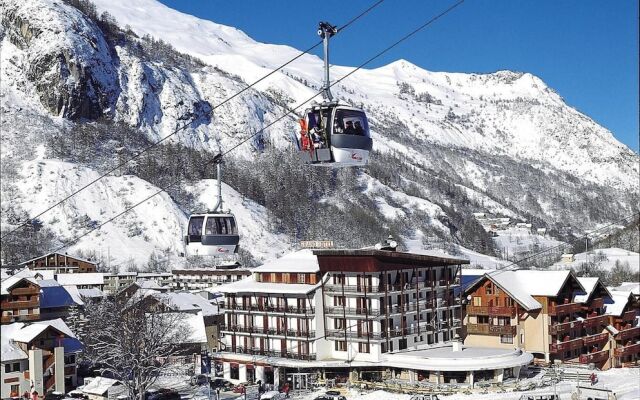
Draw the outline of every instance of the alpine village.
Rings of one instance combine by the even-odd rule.
[[[418,65],[442,57],[461,59],[449,71],[478,56],[449,51],[458,45],[455,34],[483,21],[477,7],[502,9],[506,20],[516,8],[552,7],[552,2],[402,2],[395,0],[315,3],[309,2],[179,2],[164,0],[0,0],[1,322],[1,399],[58,400],[295,399],[299,400],[640,399],[640,157],[637,150],[577,108],[535,74],[510,70],[528,65],[496,40],[489,58],[505,53],[497,72],[433,72]],[[603,6],[637,15],[637,3],[623,1]],[[571,0],[581,22],[595,6]],[[605,85],[616,78],[611,73],[596,77]],[[586,90],[576,96],[598,96]]]

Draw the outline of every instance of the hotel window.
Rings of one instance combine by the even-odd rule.
[[[334,306],[344,306],[345,304],[345,297],[343,296],[335,296],[334,299]]]
[[[335,329],[344,329],[346,325],[345,319],[336,318],[335,320],[334,318],[334,325]]]
[[[500,335],[500,343],[507,344],[513,344],[513,335]]]
[[[345,341],[336,341],[335,344],[335,351],[347,351],[347,342]]]
[[[369,353],[370,351],[370,347],[369,343],[359,343],[359,352],[362,353]]]
[[[332,280],[333,278],[333,284],[339,284],[341,285],[345,283],[345,277],[342,273],[341,275],[333,275]]]

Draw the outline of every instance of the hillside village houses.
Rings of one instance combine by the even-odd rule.
[[[409,382],[456,383],[464,385],[517,379],[521,368],[531,363],[591,364],[601,369],[640,364],[639,288],[637,283],[625,283],[615,288],[605,288],[597,278],[575,277],[571,271],[505,271],[473,270],[462,268],[469,261],[457,258],[396,251],[393,246],[353,250],[326,249],[297,251],[253,269],[237,268],[221,270],[175,270],[171,273],[121,273],[117,274],[25,268],[12,274],[2,270],[2,398],[24,391],[29,379],[44,390],[72,389],[77,384],[75,356],[80,347],[66,323],[70,307],[82,307],[85,301],[115,294],[151,301],[159,312],[183,312],[194,332],[185,348],[198,366],[201,352],[211,352],[224,377],[235,382],[260,381],[277,384],[287,380],[302,388],[317,379],[356,380],[400,379]],[[42,344],[39,337],[52,338]],[[34,337],[20,332],[37,332]],[[52,366],[57,359],[58,373]]]

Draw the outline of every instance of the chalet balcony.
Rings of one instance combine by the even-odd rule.
[[[501,316],[506,316],[513,317],[516,315],[516,311],[515,307],[500,307],[478,306],[466,306],[467,314],[472,315],[478,315]]]
[[[39,307],[39,299],[35,297],[35,299],[23,301],[2,301],[0,304],[1,310],[8,310],[21,309],[34,308]]]
[[[565,351],[577,349],[582,348],[583,344],[583,338],[575,338],[577,339],[569,340],[564,342],[558,343],[552,343],[550,346],[550,353],[560,353]]]
[[[40,291],[38,287],[34,287],[32,288],[16,288],[11,290],[11,295],[15,296],[20,295],[39,295]]]
[[[560,315],[573,313],[581,311],[581,303],[568,303],[566,304],[554,305],[550,305],[548,309],[549,315],[556,316]]]
[[[36,321],[40,319],[40,314],[30,314],[26,315],[11,315],[5,316],[4,314],[1,318],[1,322],[4,323],[18,322],[29,321]]]
[[[582,329],[583,325],[581,321],[571,321],[563,323],[557,324],[553,324],[549,326],[549,333],[552,335],[559,335],[570,331],[573,329]]]
[[[597,316],[589,317],[584,320],[582,325],[586,328],[602,326],[606,326],[608,323],[608,316],[606,315],[599,315]]]
[[[615,336],[616,341],[621,341],[630,339],[635,338],[640,338],[640,326],[636,326],[638,327],[629,328],[624,330],[619,331]]]
[[[608,333],[602,333],[600,334],[592,335],[584,337],[583,336],[583,341],[585,346],[590,346],[599,343],[607,341],[609,336]]]
[[[633,321],[636,317],[636,312],[635,310],[631,310],[622,314],[621,319],[624,321]]]
[[[637,354],[640,354],[640,343],[639,343],[624,347],[619,347],[614,349],[614,355],[615,357],[619,357]]]
[[[608,360],[609,356],[609,350],[604,350],[600,351],[587,354],[582,354],[579,358],[579,362],[583,364],[594,363],[602,362]]]
[[[604,299],[602,298],[595,298],[588,304],[589,308],[593,309],[597,308],[601,308],[604,307]]]
[[[515,335],[517,331],[517,327],[508,325],[504,326],[497,325],[481,324],[466,324],[467,333],[474,334],[496,335],[505,334],[510,334]]]

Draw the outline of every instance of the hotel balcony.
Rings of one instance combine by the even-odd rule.
[[[602,326],[606,326],[608,323],[608,316],[606,315],[599,315],[597,316],[589,317],[583,320],[583,326],[586,328]]]
[[[316,359],[316,354],[314,353],[307,354],[303,353],[284,352],[277,350],[268,350],[257,348],[245,348],[241,346],[236,346],[234,353],[239,354],[259,355],[269,357],[274,357],[294,359],[299,360],[312,361]],[[231,349],[226,350],[231,352]]]
[[[223,304],[225,305],[220,307],[227,310],[233,310],[239,313],[272,313],[285,314],[308,315],[312,316],[315,312],[315,310],[310,308],[299,307],[291,306],[284,307],[272,306],[260,306],[253,304],[249,306],[245,306],[241,304]]]
[[[579,358],[579,362],[585,364],[591,363],[595,363],[605,361],[609,358],[609,350],[604,350],[600,351],[587,354],[582,354]]]
[[[364,293],[376,293],[407,292],[430,289],[440,286],[445,286],[447,285],[438,285],[445,281],[435,281],[433,286],[431,285],[431,281],[426,282],[422,281],[417,283],[413,283],[382,285],[375,286],[361,285],[324,284],[324,289],[326,293],[335,293],[339,294],[344,291],[345,294],[356,295],[364,295]],[[460,284],[451,281],[448,287],[452,288]]]
[[[600,334],[592,335],[584,337],[583,338],[583,342],[585,346],[590,346],[599,343],[607,341],[609,336],[608,333],[602,333]]]
[[[624,347],[619,347],[614,349],[614,356],[616,357],[620,357],[629,355],[640,354],[640,343],[636,343],[638,344],[634,344]]]
[[[503,334],[510,334],[515,335],[517,331],[517,326],[505,325],[506,326],[483,324],[466,324],[467,333],[472,334],[498,335]]]
[[[306,330],[286,329],[277,329],[252,326],[243,326],[239,325],[231,326],[221,325],[219,330],[227,333],[246,334],[285,337],[308,338],[312,339],[315,338],[315,331],[311,330],[307,331]]]
[[[326,307],[325,312],[326,316],[338,316],[340,317],[344,315],[351,317],[360,317],[364,318],[368,316],[371,317],[379,317],[381,314],[381,310],[376,308],[364,309],[366,308],[358,308],[348,307],[335,306],[331,307]]]
[[[478,306],[470,306],[470,305],[466,307],[467,314],[472,315],[478,315],[501,316],[506,316],[513,317],[516,315],[516,311],[515,307],[500,307]]]
[[[549,315],[556,316],[560,315],[573,313],[581,311],[581,303],[568,303],[566,304],[554,305],[550,305],[548,309]]]
[[[630,328],[619,331],[615,336],[616,341],[621,341],[634,338],[640,338],[640,326]]]
[[[575,349],[582,348],[583,344],[583,338],[577,338],[572,340],[568,340],[564,342],[558,343],[552,343],[550,346],[550,353],[558,353],[566,351]]]
[[[552,335],[559,335],[570,331],[573,329],[582,329],[583,325],[581,321],[570,321],[564,323],[549,325],[549,333]]]

